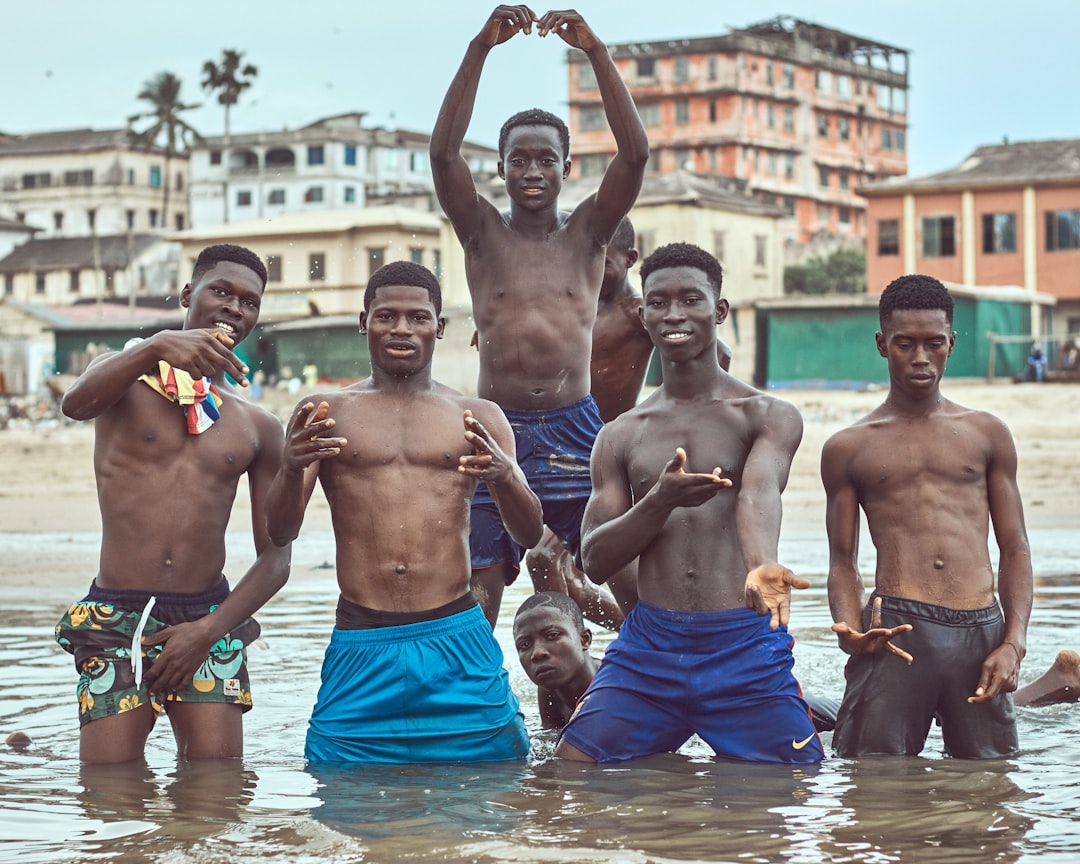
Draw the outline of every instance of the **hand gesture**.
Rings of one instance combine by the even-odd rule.
[[[465,429],[465,439],[473,446],[473,454],[460,456],[458,471],[468,476],[483,480],[488,483],[499,483],[509,479],[513,470],[509,459],[490,433],[473,415],[471,410],[466,409],[463,416]]]
[[[680,447],[675,450],[675,456],[665,467],[654,487],[658,500],[671,509],[678,507],[692,507],[699,506],[710,500],[722,489],[731,487],[731,480],[721,477],[721,468],[717,467],[709,474],[687,473],[683,470],[687,460],[686,451]]]
[[[230,349],[235,343],[228,335],[214,328],[175,331],[162,331],[152,337],[159,359],[164,360],[174,367],[190,374],[193,378],[212,377],[219,372],[226,373],[243,386],[249,385],[245,376],[250,370]]]
[[[909,664],[913,662],[913,656],[894,645],[891,641],[895,636],[913,629],[912,624],[904,624],[891,628],[881,627],[881,613],[882,597],[875,597],[872,607],[870,629],[864,633],[852,629],[844,622],[833,624],[831,628],[838,636],[841,648],[848,654],[871,654],[886,651],[899,657]]]
[[[986,657],[983,663],[979,682],[974,695],[967,699],[968,703],[977,704],[991,700],[1001,693],[1015,691],[1018,686],[1021,659],[1019,649],[1011,642],[1004,642]]]
[[[165,628],[142,638],[142,647],[164,646],[150,668],[144,673],[143,678],[150,693],[163,695],[185,689],[189,686],[197,669],[206,660],[214,640],[207,640],[197,622],[187,622]]]
[[[302,471],[314,462],[338,456],[348,439],[325,436],[336,424],[334,419],[328,416],[330,406],[323,400],[317,407],[311,401],[300,407],[290,419],[286,432],[283,461],[287,469]]]
[[[530,35],[533,22],[538,20],[530,8],[525,5],[500,5],[491,14],[477,38],[482,43],[490,47],[500,44],[510,39],[520,31]]]
[[[575,10],[550,11],[540,18],[538,24],[538,33],[542,38],[550,32],[554,32],[570,46],[588,51],[601,43],[580,14]]]
[[[745,605],[761,615],[770,614],[770,629],[775,629],[781,624],[786,626],[789,620],[790,602],[790,591],[792,587],[800,589],[808,588],[811,583],[807,579],[797,576],[790,570],[773,561],[756,567],[747,574],[744,590]]]

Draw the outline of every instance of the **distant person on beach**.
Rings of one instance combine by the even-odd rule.
[[[639,557],[639,597],[564,733],[555,755],[573,760],[609,763],[675,750],[696,731],[717,754],[751,762],[818,763],[824,754],[792,669],[792,640],[787,631],[791,588],[810,584],[777,562],[782,493],[802,431],[802,419],[792,405],[735,380],[717,361],[716,328],[728,316],[728,301],[721,297],[722,270],[715,258],[696,246],[677,242],[658,249],[643,262],[643,322],[660,356],[664,382],[651,396],[601,430],[592,457],[593,492],[583,522],[585,573],[600,582]]]
[[[478,480],[485,480],[514,542],[533,546],[541,534],[541,508],[515,461],[515,443],[509,424],[495,403],[463,395],[431,379],[432,352],[444,329],[439,282],[429,270],[409,262],[393,262],[377,270],[368,281],[359,325],[371,357],[371,376],[343,389],[310,397],[297,406],[288,425],[283,465],[274,482],[267,505],[269,531],[275,542],[286,544],[296,537],[317,479],[328,499],[337,545],[337,572],[340,591],[335,628],[323,662],[322,683],[308,729],[304,756],[312,762],[407,763],[437,761],[491,761],[526,757],[530,746],[517,701],[510,689],[500,649],[469,585],[469,508]]]
[[[228,378],[245,385],[248,370],[231,349],[250,334],[258,319],[267,273],[260,259],[246,248],[225,244],[205,248],[197,258],[190,281],[179,294],[187,313],[182,331],[163,331],[95,359],[65,394],[61,409],[71,419],[96,421],[94,465],[103,527],[99,570],[85,599],[72,606],[56,627],[56,640],[73,655],[79,675],[80,757],[86,763],[113,763],[140,759],[159,710],[169,715],[180,755],[187,758],[240,757],[243,750],[242,715],[252,704],[245,649],[260,633],[252,616],[288,579],[290,548],[271,544],[265,528],[264,498],[280,464],[283,435],[278,419],[242,398]],[[248,475],[256,559],[232,590],[225,578],[225,534],[240,479]]]
[[[593,332],[591,354],[591,392],[604,423],[608,423],[636,405],[648,371],[653,344],[641,321],[642,294],[629,280],[629,271],[638,259],[634,228],[629,218],[624,216],[606,250],[604,271]],[[550,529],[546,527],[540,544],[526,554],[526,567],[537,591],[556,590],[569,595],[579,604],[586,618],[610,629],[619,629],[624,617],[636,602],[636,562],[606,581],[619,606],[611,609],[611,600],[594,585],[575,564],[573,557]],[[729,369],[732,356],[730,348],[717,338],[718,359],[725,372]]]
[[[637,110],[605,46],[576,11],[551,11],[539,18],[525,5],[496,7],[472,41],[446,95],[432,133],[430,152],[436,194],[463,247],[480,353],[479,395],[500,405],[513,426],[521,466],[544,507],[544,520],[573,554],[579,550],[581,517],[589,494],[588,459],[602,421],[590,392],[590,349],[607,245],[637,196],[648,157],[648,141]],[[570,169],[568,127],[556,116],[534,108],[514,115],[501,127],[499,174],[505,181],[511,209],[502,214],[478,192],[461,147],[471,119],[482,68],[491,49],[521,33],[529,34],[535,26],[541,37],[553,33],[588,56],[617,149],[596,191],[569,213],[559,211],[558,196]],[[489,494],[482,484],[473,503],[471,544],[474,588],[492,625],[496,622],[504,587],[515,580],[525,550],[508,537]]]
[[[917,755],[923,748],[931,722],[939,716],[946,752],[953,757],[992,758],[1014,755],[1018,747],[1012,693],[1017,687],[1032,601],[1032,572],[1022,504],[1016,482],[1017,454],[1008,428],[994,416],[958,405],[941,395],[941,381],[955,342],[952,298],[938,279],[913,274],[895,279],[880,296],[877,348],[888,364],[890,386],[886,400],[866,417],[831,437],[822,451],[821,472],[826,494],[830,560],[828,594],[840,646],[850,656],[846,670],[847,685],[832,743],[840,756],[872,754]],[[875,589],[868,601],[856,566],[861,508],[877,550]],[[991,522],[1000,552],[996,598],[994,572],[987,545]],[[916,657],[913,665],[893,655],[902,650]]]

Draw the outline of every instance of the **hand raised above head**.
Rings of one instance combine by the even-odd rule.
[[[327,433],[337,424],[329,415],[329,404],[323,400],[317,407],[310,401],[299,407],[290,419],[287,429],[283,460],[286,467],[296,470],[302,470],[316,461],[327,459],[338,455],[347,443],[347,439],[338,437],[327,437]]]
[[[774,561],[754,568],[747,575],[744,589],[745,605],[763,615],[771,615],[770,626],[774,630],[780,625],[787,625],[789,620],[791,588],[805,589],[811,586],[809,580],[797,576],[787,568]]]
[[[491,14],[477,38],[480,42],[491,47],[507,41],[519,32],[531,33],[533,23],[539,20],[527,5],[499,5]]]
[[[552,31],[572,47],[588,50],[601,43],[581,15],[576,10],[548,11],[539,19],[538,26],[539,35],[543,37]]]
[[[872,607],[870,629],[863,633],[852,629],[844,622],[835,623],[831,628],[837,635],[842,649],[848,654],[871,654],[883,651],[896,655],[909,664],[913,662],[912,655],[893,644],[891,640],[898,635],[913,630],[912,624],[904,624],[891,628],[881,627],[881,613],[882,597],[875,597]]]

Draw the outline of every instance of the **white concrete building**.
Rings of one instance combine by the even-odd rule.
[[[167,166],[163,150],[134,142],[128,129],[79,129],[0,136],[0,216],[40,229],[42,237],[81,237],[95,233],[103,235],[182,229],[188,226],[187,156],[182,154],[172,158]]]
[[[363,127],[363,112],[353,112],[320,119],[299,129],[205,138],[191,149],[191,203],[192,227],[201,230],[229,223],[276,217],[286,213],[339,210],[386,203],[410,204],[424,210],[434,210],[432,178],[428,158],[430,135],[416,132]],[[477,176],[495,173],[498,157],[497,150],[467,143],[463,149]]]

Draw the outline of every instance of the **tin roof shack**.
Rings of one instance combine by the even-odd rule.
[[[887,365],[877,352],[874,336],[879,329],[878,295],[791,297],[756,302],[756,330],[755,385],[767,389],[793,389],[802,388],[849,389],[888,384]],[[1056,298],[1013,287],[970,288],[945,282],[955,301],[953,328],[957,334],[956,346],[947,370],[951,379],[1017,375],[1023,370],[1032,330],[1031,303],[1042,306],[1044,318],[1049,317]]]

